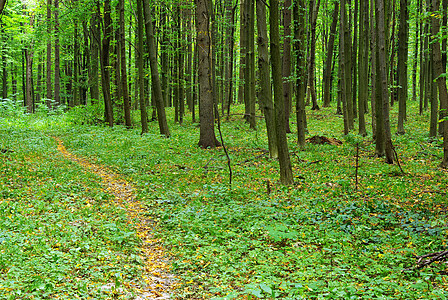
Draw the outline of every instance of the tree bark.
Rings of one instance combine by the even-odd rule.
[[[90,51],[91,55],[89,73],[89,79],[90,95],[92,103],[97,103],[99,100],[99,78],[98,74],[99,60],[99,50],[101,35],[100,37],[99,25],[99,21],[96,13],[93,13],[90,20]]]
[[[319,106],[317,102],[317,97],[315,85],[315,58],[316,32],[317,20],[320,4],[320,0],[317,0],[317,4],[314,0],[310,1],[310,5],[313,5],[311,22],[310,27],[311,35],[310,48],[310,56],[308,74],[308,84],[310,92],[312,103],[312,110],[319,110]]]
[[[257,16],[258,40],[257,38],[258,48],[258,60],[260,88],[260,105],[264,114],[265,118],[268,139],[269,153],[271,158],[278,158],[277,137],[275,123],[274,107],[272,99],[272,95],[269,59],[268,40],[266,18],[266,8],[263,0],[257,0],[256,12]]]
[[[120,60],[121,83],[120,81],[122,91],[124,110],[125,126],[130,129],[132,125],[130,111],[130,100],[129,96],[127,75],[126,54],[125,34],[124,5],[124,0],[118,0],[119,20],[119,41],[120,52]]]
[[[338,19],[339,11],[339,2],[335,2],[334,7],[331,26],[330,25],[330,30],[328,44],[326,57],[324,69],[323,74],[323,107],[330,107],[331,97],[331,78],[333,59],[334,46]]]
[[[154,35],[154,31],[152,21],[152,17],[149,2],[149,0],[144,0],[144,14],[146,33],[146,42],[148,49],[150,63],[152,86],[153,90],[153,94],[155,98],[155,102],[157,111],[157,115],[159,126],[160,134],[164,135],[169,138],[170,132],[167,123],[163,98],[160,80],[156,52],[156,45]]]
[[[146,133],[148,132],[147,111],[146,109],[144,77],[145,77],[144,70],[144,58],[143,60],[144,52],[144,31],[143,26],[144,22],[143,15],[143,0],[137,0],[137,31],[138,47],[136,52],[137,54],[138,76],[138,84],[140,113],[142,130],[142,134]]]
[[[305,100],[306,88],[306,49],[305,26],[305,5],[304,0],[299,0],[294,3],[293,13],[294,15],[294,46],[296,54],[296,71],[297,75],[296,84],[296,112],[298,145],[302,150],[305,146],[306,122]]]
[[[274,104],[277,139],[279,163],[280,167],[280,180],[282,184],[289,185],[293,183],[293,179],[292,170],[287,142],[285,124],[285,115],[284,102],[282,88],[282,80],[280,50],[279,18],[279,0],[271,0],[270,5],[270,14],[269,18],[270,22],[270,49],[271,57],[272,75],[274,95]]]
[[[369,82],[368,77],[368,68],[369,42],[369,20],[368,16],[369,6],[369,1],[361,1],[360,12],[360,24],[359,47],[358,57],[359,67],[358,79],[359,83],[358,97],[359,131],[359,135],[363,136],[367,135],[365,120],[365,108],[368,101],[368,86]]]
[[[440,108],[443,113],[441,120],[441,124],[443,127],[443,150],[444,154],[440,167],[444,168],[448,168],[448,121],[446,117],[447,116],[446,112],[448,108],[448,94],[446,81],[445,77],[441,76],[444,72],[444,68],[442,58],[442,53],[440,47],[440,43],[438,39],[438,35],[440,28],[439,17],[440,0],[432,0],[432,5],[431,30],[432,36],[433,62],[434,70],[439,92]]]
[[[385,13],[384,0],[376,0],[377,8],[376,6],[378,36],[377,34],[378,42],[378,58],[377,62],[379,67],[379,74],[376,75],[380,77],[381,94],[382,100],[382,108],[384,124],[384,128],[386,163],[392,164],[394,161],[393,147],[391,137],[390,123],[389,116],[389,92],[388,88],[387,67],[386,57],[387,57],[386,47],[387,43],[386,41],[385,20]]]
[[[283,47],[282,75],[283,77],[283,96],[285,104],[285,112],[286,132],[289,133],[291,132],[289,121],[290,116],[291,98],[291,93],[292,91],[290,81],[291,83],[291,31],[292,19],[291,8],[292,0],[287,0],[284,2],[283,13],[283,26],[284,30]]]
[[[0,0],[0,13],[1,15],[3,11],[6,3],[6,0]]]
[[[110,43],[112,32],[112,22],[110,14],[111,13],[110,0],[105,0],[104,3],[104,21],[103,19],[104,29],[103,37],[100,51],[101,73],[102,91],[104,100],[105,108],[105,120],[109,127],[113,127],[114,120],[113,119],[113,112],[111,96],[110,79],[110,63],[109,59],[110,55]],[[97,3],[97,17],[99,20],[100,13],[99,0]]]
[[[54,0],[54,7],[55,11],[54,11],[55,33],[55,54],[54,52],[55,58],[55,64],[54,85],[54,98],[56,106],[61,104],[60,91],[60,56],[59,35],[59,0]]]
[[[408,80],[407,76],[408,70],[407,64],[408,65],[408,24],[409,15],[408,10],[408,0],[400,0],[400,24],[398,38],[398,92],[399,110],[398,121],[397,134],[405,134],[404,123],[406,117],[406,106],[408,90]]]
[[[52,82],[51,78],[52,60],[52,56],[51,35],[51,8],[52,4],[51,0],[47,0],[47,13],[46,17],[47,25],[47,35],[48,33],[47,42],[47,52],[46,73],[46,103],[47,107],[51,108],[51,104],[50,99],[52,99]]]
[[[196,5],[196,18],[197,40],[198,55],[199,97],[200,136],[198,144],[201,148],[213,148],[219,146],[220,144],[216,138],[214,128],[214,105],[211,68],[211,44],[209,26],[210,7],[208,7],[208,0],[195,0]]]

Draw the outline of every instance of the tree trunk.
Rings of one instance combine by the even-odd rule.
[[[385,20],[385,13],[384,0],[376,0],[377,5],[376,10],[377,17],[376,18],[377,22],[378,36],[377,34],[378,42],[378,58],[377,62],[379,67],[379,74],[376,75],[380,77],[381,94],[382,100],[382,106],[384,125],[385,149],[386,159],[386,163],[392,164],[394,162],[393,151],[393,147],[391,137],[389,114],[389,92],[388,88],[387,67],[386,57],[387,57],[386,47],[387,43],[386,41]]]
[[[119,20],[119,38],[120,56],[121,62],[120,60],[121,77],[120,75],[121,81],[121,85],[123,100],[124,110],[125,126],[130,129],[132,125],[130,111],[130,100],[129,96],[127,75],[126,54],[125,34],[124,5],[124,0],[118,0]]]
[[[291,98],[291,93],[292,91],[290,81],[291,83],[291,29],[292,23],[291,8],[292,0],[287,0],[284,2],[283,13],[283,26],[284,30],[283,47],[282,76],[283,74],[283,96],[285,104],[285,116],[286,132],[289,133],[291,132],[289,121],[290,116]]]
[[[1,15],[4,9],[6,2],[6,0],[0,0],[0,15]]]
[[[345,46],[346,44],[346,33],[345,35],[347,25],[346,18],[346,7],[345,0],[341,0],[341,14],[339,35],[339,58],[340,90],[340,96],[341,98],[344,123],[344,134],[347,135],[351,129],[349,125],[349,109],[348,111],[349,100],[347,96],[347,86],[346,79],[347,81],[346,71],[347,73],[346,60],[347,55]]]
[[[367,135],[365,120],[365,110],[366,104],[368,100],[368,87],[369,89],[368,71],[369,65],[368,67],[369,44],[369,20],[368,16],[369,6],[369,1],[361,1],[360,10],[360,23],[359,46],[358,58],[359,66],[358,80],[359,82],[358,100],[359,128],[359,135],[363,136]]]
[[[80,66],[79,68],[80,54],[78,35],[78,23],[75,22],[74,27],[74,34],[73,38],[74,40],[73,53],[74,51],[73,58],[73,101],[72,106],[76,106],[80,105],[80,95],[79,90],[80,92],[79,74]]]
[[[7,66],[5,54],[5,49],[1,49],[0,52],[1,52],[2,64],[2,98],[5,99],[8,97],[8,93],[7,76]],[[4,29],[3,24],[4,23],[0,22],[2,37],[6,37]]]
[[[266,18],[266,8],[263,0],[257,0],[256,7],[257,21],[258,37],[257,41],[258,45],[258,58],[260,89],[260,95],[259,99],[261,107],[265,117],[267,131],[269,151],[271,158],[278,158],[277,137],[276,133],[274,109],[272,98],[272,94],[269,59],[268,40]]]
[[[246,15],[246,2],[249,0],[241,0],[240,9],[240,56],[239,71],[238,103],[244,103],[245,98],[244,94],[245,84],[244,79],[245,81],[246,56],[247,50],[247,44],[248,44],[247,40],[246,19],[245,21]],[[247,119],[246,116],[246,110],[244,118]]]
[[[138,81],[139,101],[141,121],[142,130],[142,134],[148,132],[147,112],[146,108],[145,93],[145,85],[144,76],[145,78],[144,69],[144,31],[143,26],[144,22],[143,15],[143,0],[137,0],[137,31],[138,47],[136,52],[137,54],[138,76]]]
[[[310,92],[312,103],[312,110],[319,110],[319,106],[317,102],[317,97],[315,85],[315,58],[316,38],[316,34],[317,20],[320,4],[320,0],[317,0],[317,3],[313,0],[309,4],[313,6],[311,22],[310,26],[311,40],[309,48],[310,50],[309,60],[308,79],[308,84]]]
[[[214,105],[211,68],[211,44],[209,28],[210,7],[208,7],[208,0],[195,0],[196,5],[196,21],[197,37],[198,59],[199,93],[199,106],[200,128],[200,137],[198,145],[203,148],[213,148],[220,145],[215,136],[214,125]]]
[[[235,12],[238,5],[238,0],[236,0],[235,6],[228,8],[228,17],[229,25],[228,30],[230,31],[228,34],[228,39],[227,43],[229,50],[228,49],[229,56],[226,69],[226,81],[225,81],[228,85],[226,89],[227,113],[227,119],[230,115],[230,107],[233,101],[233,92],[234,74],[233,76],[234,70],[234,44],[235,22]]]
[[[111,96],[110,79],[110,68],[111,70],[109,59],[110,53],[110,43],[112,32],[112,23],[110,13],[111,13],[110,0],[104,0],[104,18],[103,22],[104,24],[104,30],[101,49],[100,51],[101,73],[102,90],[105,106],[105,120],[108,126],[112,127],[114,122],[113,117],[113,112]],[[99,2],[97,2],[97,17],[99,20],[100,11]]]
[[[60,91],[60,56],[59,35],[59,0],[54,0],[54,7],[55,11],[54,11],[55,33],[55,50],[55,60],[54,93],[54,98],[56,106],[61,104]]]
[[[47,0],[47,13],[46,17],[47,25],[47,35],[48,33],[47,42],[47,52],[46,73],[46,104],[49,109],[51,105],[50,99],[52,99],[52,82],[51,78],[52,60],[51,34],[51,8],[52,4],[51,0]]]
[[[332,21],[330,28],[329,38],[326,57],[324,69],[323,74],[323,107],[330,107],[331,97],[331,77],[332,71],[334,46],[336,33],[337,24],[339,12],[339,2],[335,2],[334,7]]]
[[[408,61],[408,20],[409,16],[408,9],[408,0],[400,0],[400,24],[398,38],[398,92],[399,110],[398,121],[397,134],[405,134],[404,123],[406,117],[406,106],[408,90],[408,80],[407,76],[408,68],[407,69]]]
[[[280,169],[280,180],[282,184],[289,185],[293,183],[293,179],[292,170],[287,142],[285,124],[285,112],[282,88],[282,79],[280,49],[279,18],[279,0],[270,0],[270,50],[271,56],[272,76],[274,95],[274,104],[276,128],[277,137],[278,153]]]
[[[432,0],[432,5],[431,30],[433,41],[432,39],[433,58],[432,56],[435,75],[439,91],[440,107],[441,111],[443,111],[443,115],[441,116],[443,121],[441,123],[443,127],[443,145],[444,155],[440,167],[444,168],[448,168],[448,121],[446,117],[446,112],[448,108],[448,94],[446,81],[445,77],[441,76],[444,72],[444,68],[442,59],[442,55],[439,42],[437,36],[440,28],[439,17],[440,0]]]
[[[296,83],[296,112],[298,145],[302,150],[305,146],[306,122],[305,100],[306,88],[306,50],[305,27],[305,5],[304,0],[299,0],[294,3],[293,13],[294,15],[294,46],[296,55],[296,72],[297,76]]]
[[[169,138],[170,132],[168,126],[166,118],[165,110],[161,86],[159,75],[157,58],[156,53],[156,45],[154,36],[154,32],[150,7],[149,0],[144,0],[144,14],[146,33],[146,44],[147,44],[150,62],[151,76],[153,93],[157,110],[157,115],[159,126],[160,134],[164,135]]]
[[[97,103],[99,100],[99,78],[98,74],[99,56],[99,49],[101,36],[99,30],[99,22],[97,14],[93,13],[90,20],[90,51],[91,55],[89,73],[89,79],[90,95],[92,103]]]

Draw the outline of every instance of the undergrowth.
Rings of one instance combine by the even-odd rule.
[[[147,204],[147,215],[159,220],[155,230],[170,251],[173,272],[181,277],[181,284],[173,295],[179,299],[252,299],[256,298],[311,299],[446,299],[448,295],[447,264],[437,263],[420,270],[404,271],[415,263],[414,256],[446,249],[447,223],[447,172],[437,168],[441,155],[440,140],[428,140],[425,116],[410,113],[406,135],[392,137],[405,173],[401,173],[396,165],[386,165],[383,158],[374,157],[375,146],[370,137],[362,138],[354,134],[342,136],[342,120],[334,114],[334,108],[309,112],[309,135],[321,135],[342,139],[342,146],[308,144],[303,152],[298,150],[294,134],[288,135],[295,182],[293,186],[285,187],[278,182],[277,161],[269,158],[266,148],[266,132],[260,121],[258,131],[250,131],[247,124],[237,117],[222,123],[224,137],[230,153],[234,177],[232,188],[228,184],[228,173],[223,149],[203,150],[197,147],[198,127],[187,120],[184,125],[170,124],[172,135],[168,140],[159,135],[156,122],[150,123],[150,133],[141,135],[138,130],[127,130],[119,126],[112,129],[99,126],[73,124],[73,116],[53,116],[25,121],[18,117],[0,120],[1,148],[14,150],[0,156],[3,166],[14,165],[14,172],[6,174],[2,166],[2,205],[16,207],[2,218],[3,225],[10,218],[23,218],[30,205],[35,210],[39,203],[45,203],[44,219],[34,219],[31,223],[39,224],[54,215],[53,211],[74,205],[73,212],[65,209],[56,220],[83,220],[88,228],[72,226],[75,232],[87,230],[87,237],[95,239],[87,249],[71,254],[85,238],[80,232],[79,242],[66,241],[65,248],[58,247],[61,256],[78,255],[92,259],[108,249],[132,256],[133,239],[107,244],[104,240],[108,234],[113,241],[113,231],[104,227],[116,215],[118,231],[129,232],[118,209],[100,213],[93,210],[93,201],[103,201],[97,180],[54,155],[56,144],[47,136],[56,135],[62,138],[69,151],[92,160],[127,176],[138,189],[138,197]],[[17,245],[16,254],[9,253],[16,261],[49,260],[57,262],[58,256],[52,257],[55,245],[65,240],[58,237],[55,227],[58,222],[53,220],[47,231],[43,230],[41,239],[29,239],[27,230],[1,225],[8,238],[2,238],[1,249],[8,252],[5,242]],[[0,284],[12,279],[15,264],[5,261]],[[128,266],[117,264],[128,277],[137,276],[139,265],[130,261]],[[360,146],[359,189],[355,189],[355,155],[357,142]],[[24,183],[17,189],[8,187],[15,173],[32,185],[30,191]],[[49,271],[48,280],[54,285],[53,296],[63,292],[57,286],[62,280]],[[23,244],[27,240],[41,243],[46,250],[38,251]],[[31,283],[15,275],[15,283],[31,290]],[[80,277],[87,285],[100,279],[88,274]],[[66,194],[75,193],[76,204],[67,201]],[[77,265],[57,271],[64,276]],[[61,185],[62,193],[52,187],[57,184]],[[51,195],[38,197],[39,190]],[[78,289],[74,282],[70,287]]]

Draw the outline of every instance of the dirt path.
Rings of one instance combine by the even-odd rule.
[[[67,151],[60,138],[54,137],[58,144],[57,149],[63,154],[65,158],[77,163],[87,170],[100,176],[103,181],[103,185],[108,193],[115,197],[115,203],[126,210],[129,222],[135,229],[142,242],[140,249],[140,255],[145,265],[145,274],[142,276],[146,285],[142,286],[136,283],[130,283],[129,285],[134,293],[138,296],[134,300],[153,299],[170,299],[170,293],[175,282],[175,277],[168,273],[168,266],[165,251],[161,245],[160,241],[155,238],[152,232],[153,222],[150,217],[144,216],[145,206],[136,198],[134,193],[135,189],[132,185],[123,179],[117,174],[105,168],[91,163],[85,159],[76,156]],[[101,287],[105,290],[111,290],[114,286],[110,284]]]

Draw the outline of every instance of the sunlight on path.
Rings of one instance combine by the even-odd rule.
[[[124,283],[125,286],[134,292],[138,296],[134,300],[153,299],[170,299],[170,291],[174,285],[175,281],[175,277],[167,272],[169,268],[164,250],[160,241],[153,236],[152,229],[154,226],[154,222],[149,216],[145,216],[145,206],[134,196],[134,187],[116,174],[104,167],[101,167],[91,163],[85,159],[76,156],[68,152],[60,138],[54,137],[58,144],[57,149],[68,159],[77,163],[89,171],[98,175],[102,178],[105,191],[115,197],[115,203],[127,211],[128,221],[135,229],[139,238],[143,241],[140,246],[141,258],[145,265],[145,271],[143,277],[146,286],[140,286],[136,283]],[[109,284],[102,287],[103,290],[113,290],[113,284]]]

